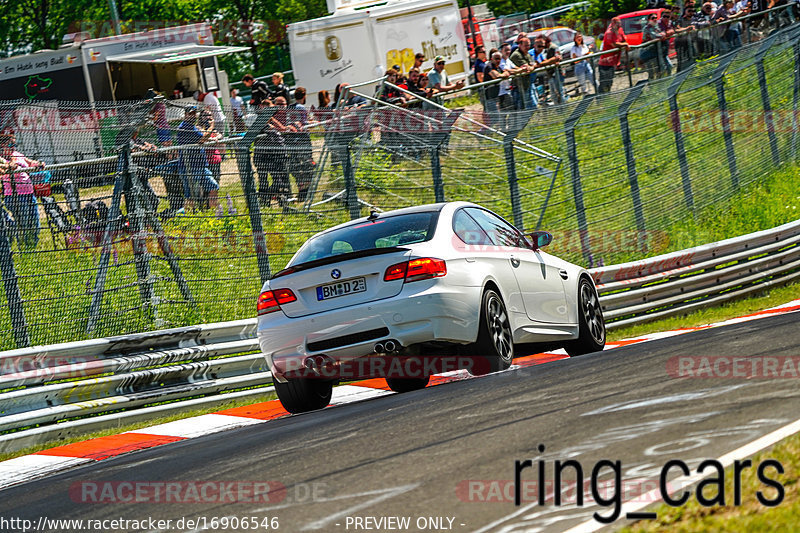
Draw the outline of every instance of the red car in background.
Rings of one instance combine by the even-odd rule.
[[[626,37],[626,41],[631,45],[638,45],[642,44],[643,36],[643,31],[651,14],[656,14],[660,21],[662,12],[670,10],[662,8],[655,8],[636,11],[619,15],[618,16],[622,24],[622,29]],[[675,57],[674,46],[674,38],[669,40],[669,57]],[[638,58],[639,53],[631,53],[631,59]]]

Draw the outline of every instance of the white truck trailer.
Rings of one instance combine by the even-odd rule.
[[[328,0],[329,10],[333,11],[332,15],[288,25],[288,33],[292,65],[296,84],[305,87],[310,94],[325,90],[332,92],[339,83],[346,82],[352,84],[380,77],[386,69],[398,64],[405,74],[413,66],[415,53],[421,52],[425,54],[424,70],[432,69],[434,56],[441,55],[446,59],[446,70],[452,81],[468,77],[470,66],[457,0],[390,0],[374,6],[376,0]]]

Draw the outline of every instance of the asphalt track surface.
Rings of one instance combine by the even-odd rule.
[[[97,519],[173,519],[172,532],[179,518],[216,517],[278,517],[279,531],[390,531],[393,523],[355,522],[356,518],[410,517],[410,530],[495,531],[562,531],[592,519],[592,512],[610,513],[610,507],[540,504],[532,494],[518,508],[513,501],[514,460],[547,460],[546,480],[552,480],[552,461],[574,459],[583,464],[586,478],[599,459],[620,460],[625,480],[653,480],[668,459],[682,459],[693,469],[704,459],[717,458],[798,418],[800,395],[796,379],[673,378],[667,371],[668,361],[677,356],[800,356],[799,313],[788,314],[701,331],[474,379],[450,383],[407,394],[390,395],[150,449],[88,465],[49,478],[19,485],[0,492],[0,516],[38,521],[39,517]],[[127,481],[165,482],[193,480],[279,482],[288,489],[280,502],[201,503],[83,503],[70,497],[70,487],[82,482]],[[443,516],[444,529],[417,519]],[[524,481],[537,479],[535,468],[522,472]],[[744,493],[745,503],[757,496]]]

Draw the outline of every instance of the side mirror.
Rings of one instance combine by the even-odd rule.
[[[532,249],[535,251],[548,245],[552,242],[553,236],[549,232],[543,231],[536,231],[529,234],[532,245]]]

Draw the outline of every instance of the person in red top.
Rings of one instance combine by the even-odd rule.
[[[605,93],[611,90],[615,70],[620,61],[621,49],[629,47],[625,35],[621,27],[621,21],[618,17],[614,17],[604,35],[603,41],[602,50],[607,51],[617,47],[617,52],[601,56],[598,62],[599,68],[599,82],[598,93]]]

